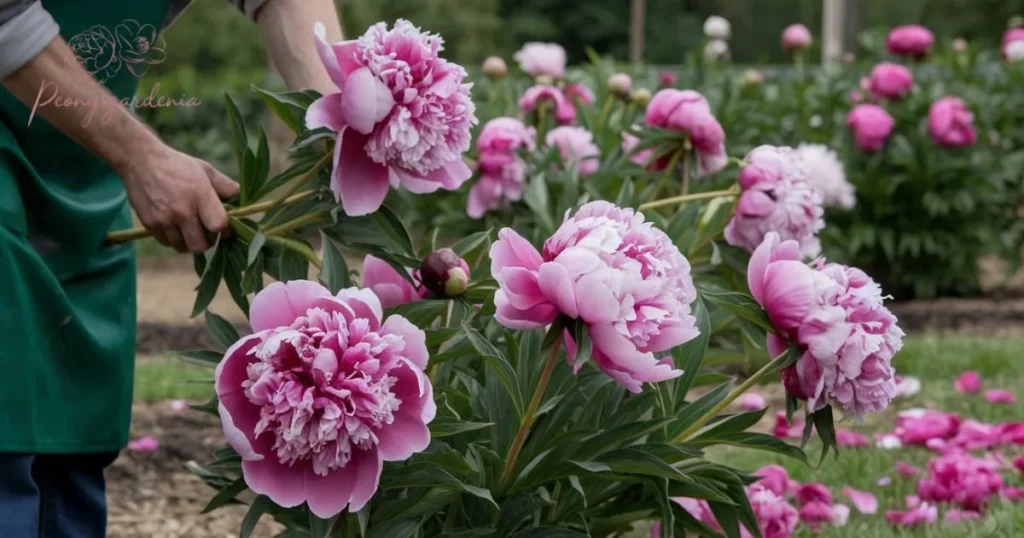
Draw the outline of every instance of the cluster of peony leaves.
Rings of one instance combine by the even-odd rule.
[[[618,73],[599,89],[567,76],[564,51],[555,44],[527,44],[515,58],[536,83],[514,100],[515,112],[487,121],[475,139],[475,159],[467,158],[477,114],[464,68],[441,58],[442,39],[399,19],[392,28],[378,23],[356,40],[332,44],[314,32],[320,58],[340,91],[332,95],[263,93],[272,110],[296,130],[295,166],[276,178],[266,178],[264,143],[253,153],[237,116],[235,136],[243,172],[241,204],[232,213],[233,233],[195,261],[201,278],[196,304],[223,350],[190,353],[192,359],[215,364],[216,398],[199,409],[219,414],[227,443],[211,464],[193,469],[218,491],[209,509],[230,502],[247,489],[256,494],[242,531],[245,536],[265,513],[303,536],[613,536],[644,520],[661,520],[662,537],[692,531],[738,535],[741,527],[757,532],[763,499],[748,496],[746,473],[705,459],[703,449],[720,444],[747,446],[806,459],[801,449],[768,435],[746,431],[765,411],[724,412],[755,383],[780,372],[794,410],[800,400],[826,446],[834,446],[833,408],[855,418],[884,408],[897,392],[891,361],[903,338],[877,284],[858,269],[816,259],[824,203],[852,205],[853,193],[834,154],[819,146],[757,148],[742,160],[727,157],[725,132],[699,92],[666,88],[653,95]],[[462,189],[467,204],[440,222],[483,219],[499,228],[453,238],[440,229],[408,231],[401,216],[406,198]],[[762,358],[763,367],[740,384],[702,367],[714,320],[733,319],[714,337]],[[207,308],[222,281],[251,322],[246,337]],[[700,501],[717,518],[714,530],[670,498]],[[708,192],[704,179],[730,172],[730,162],[740,167],[735,187]],[[507,66],[494,57],[485,64],[493,97]],[[508,217],[525,205],[529,218]],[[319,253],[309,237],[319,233]]]

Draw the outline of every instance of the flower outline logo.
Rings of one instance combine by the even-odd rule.
[[[101,25],[95,25],[69,39],[68,43],[79,63],[100,83],[104,83],[118,75],[123,66],[136,77],[144,76],[150,65],[162,63],[165,58],[165,43],[163,38],[152,24],[142,24],[133,19],[127,19],[115,27],[113,32]]]

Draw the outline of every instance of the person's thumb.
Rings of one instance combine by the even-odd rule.
[[[212,186],[221,199],[227,199],[237,196],[239,192],[239,187],[238,183],[210,166],[208,170],[208,176]]]

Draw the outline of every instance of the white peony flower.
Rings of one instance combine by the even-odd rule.
[[[711,39],[706,45],[703,52],[706,60],[713,61],[717,61],[725,59],[729,53],[729,48],[726,41],[719,39]]]
[[[1024,40],[1015,40],[1005,45],[1004,50],[1005,55],[1008,61],[1015,63],[1024,60]]]
[[[730,23],[723,17],[714,15],[707,18],[704,23],[703,28],[704,34],[710,39],[724,40],[730,38],[731,28]]]
[[[856,204],[855,187],[847,181],[843,165],[835,153],[825,145],[817,144],[801,144],[796,151],[804,163],[804,169],[812,186],[821,192],[825,206],[836,206],[848,209]]]

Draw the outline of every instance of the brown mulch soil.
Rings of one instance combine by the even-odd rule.
[[[217,418],[194,411],[173,411],[167,402],[150,404],[136,403],[133,411],[132,438],[150,435],[159,440],[161,446],[154,454],[125,450],[107,471],[108,503],[109,507],[108,536],[112,538],[225,538],[237,536],[247,507],[240,505],[223,507],[209,514],[200,513],[215,491],[184,468],[187,461],[207,462],[214,449],[225,444]],[[260,522],[253,537],[268,538],[281,529],[268,519]]]

